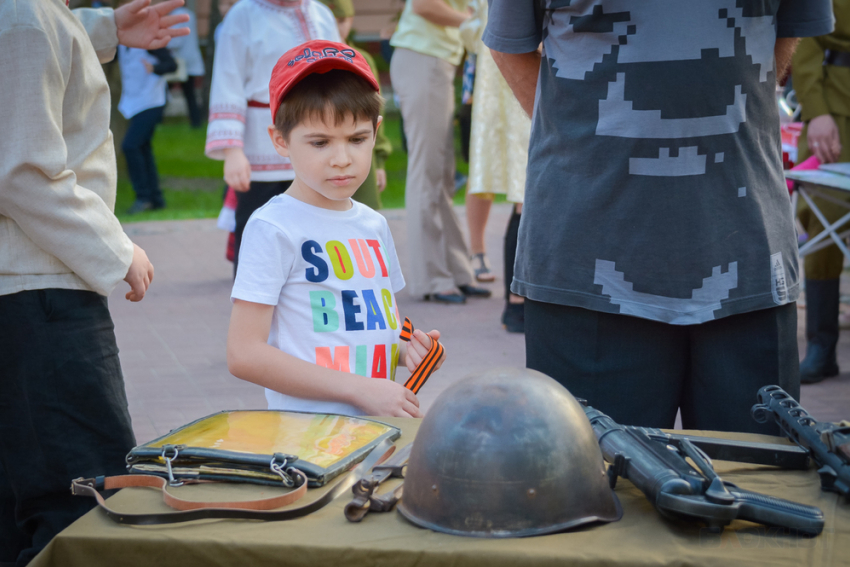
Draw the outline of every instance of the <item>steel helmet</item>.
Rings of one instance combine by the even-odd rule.
[[[496,368],[466,378],[441,393],[423,420],[413,445],[407,469],[399,512],[415,525],[450,534],[493,538],[533,536],[557,532],[588,523],[617,521],[622,515],[620,503],[608,484],[602,455],[592,428],[581,406],[563,386],[540,372],[524,369]]]

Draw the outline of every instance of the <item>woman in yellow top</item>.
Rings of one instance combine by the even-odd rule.
[[[410,263],[406,271],[407,289],[412,297],[452,304],[463,304],[468,297],[490,297],[491,291],[473,286],[473,271],[458,219],[453,209],[455,161],[453,140],[454,80],[463,52],[458,26],[468,19],[467,0],[407,0],[396,31],[390,42],[395,49],[390,66],[391,79],[403,118],[408,150],[408,162],[405,198]]]

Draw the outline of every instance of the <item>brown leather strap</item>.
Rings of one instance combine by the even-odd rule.
[[[269,509],[288,505],[296,501],[304,495],[307,487],[306,476],[296,468],[292,471],[304,481],[299,488],[281,496],[245,502],[193,502],[176,498],[165,490],[167,482],[164,478],[149,475],[129,475],[92,479],[77,479],[72,482],[71,489],[72,494],[93,497],[110,518],[120,523],[134,525],[166,524],[213,518],[220,519],[256,519],[268,521],[283,521],[305,516],[323,507],[348,490],[372,468],[391,456],[396,447],[387,438],[368,454],[366,458],[346,475],[334,487],[317,500],[299,508],[273,511]],[[108,507],[98,489],[114,489],[128,487],[152,487],[162,489],[164,502],[180,512],[137,514],[120,513]]]
[[[293,469],[296,475],[301,477],[301,485],[296,489],[282,495],[263,499],[248,501],[218,502],[200,502],[181,499],[168,492],[168,482],[166,478],[150,475],[126,475],[109,477],[105,478],[104,489],[109,490],[134,487],[148,487],[161,489],[163,494],[163,501],[173,509],[183,511],[211,508],[257,510],[268,510],[278,508],[292,504],[304,496],[307,489],[306,475],[297,469]],[[199,483],[190,481],[183,481],[187,484]],[[101,495],[97,493],[98,500],[102,499]]]
[[[248,100],[247,102],[247,106],[253,108],[270,108],[270,104],[268,103],[263,103],[258,101],[252,100]]]

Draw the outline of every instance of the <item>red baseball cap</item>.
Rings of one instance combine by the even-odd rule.
[[[269,85],[270,105],[273,122],[283,98],[297,83],[309,74],[322,74],[334,69],[339,69],[352,72],[365,79],[378,92],[379,85],[368,63],[362,55],[349,46],[341,43],[324,40],[311,40],[287,51],[278,61],[273,69]]]

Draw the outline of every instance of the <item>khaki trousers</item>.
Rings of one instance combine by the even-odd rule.
[[[427,294],[452,291],[457,285],[470,285],[473,280],[468,251],[464,241],[459,222],[452,207],[455,166],[453,128],[454,96],[453,80],[457,68],[444,60],[397,47],[391,60],[390,71],[394,91],[398,96],[408,148],[408,163],[405,199],[410,260],[406,278],[408,291],[413,298],[421,298]]]

